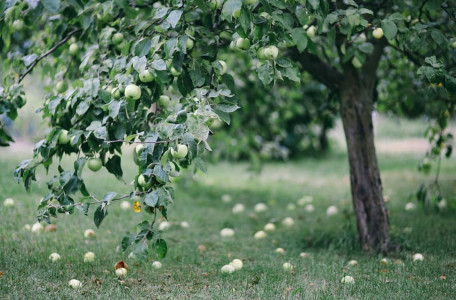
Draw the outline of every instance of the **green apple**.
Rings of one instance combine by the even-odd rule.
[[[64,93],[68,88],[68,86],[66,82],[62,80],[61,80],[57,82],[56,87],[56,91],[59,93]]]
[[[12,26],[15,30],[20,31],[22,30],[24,26],[24,22],[21,20],[15,20],[12,25]]]
[[[257,51],[257,55],[258,59],[262,60],[266,60],[267,59],[265,55],[265,48],[263,47],[259,48]]]
[[[354,57],[352,60],[352,64],[355,68],[360,69],[362,66],[362,64],[357,57]]]
[[[170,73],[175,77],[179,76],[181,73],[182,72],[180,72],[176,69],[173,67],[170,68]]]
[[[222,31],[219,36],[220,36],[220,38],[227,40],[231,40],[232,38],[232,34],[230,32],[226,31]]]
[[[139,78],[141,82],[146,82],[144,83],[151,82],[154,80],[154,76],[149,70],[145,70],[139,74]]]
[[[146,178],[142,173],[141,175],[139,175],[138,179],[138,183],[141,187],[145,188],[149,188],[151,186],[151,182],[148,182]]]
[[[114,44],[120,44],[123,40],[124,37],[122,33],[118,32],[113,35],[112,40]]]
[[[64,130],[61,130],[58,138],[58,142],[61,144],[68,144],[70,142],[70,138],[68,136],[68,131],[63,129]]]
[[[354,39],[354,43],[359,45],[365,43],[367,39],[366,35],[364,34],[366,33],[362,33],[360,34]]]
[[[211,10],[220,9],[222,5],[222,1],[220,0],[210,0],[208,4],[209,8],[213,9]]]
[[[101,169],[102,165],[102,160],[99,158],[92,158],[88,160],[88,167],[91,171],[96,172]]]
[[[115,99],[119,99],[121,95],[121,93],[119,89],[120,88],[115,87],[113,88],[112,88],[111,92],[111,96]]]
[[[266,12],[261,12],[259,16],[264,18],[268,20],[271,18],[270,14]]]
[[[451,43],[451,47],[454,49],[456,49],[456,41],[454,41]]]
[[[277,47],[273,45],[272,46],[266,47],[264,50],[264,55],[266,59],[272,60],[276,59],[278,55],[278,51],[279,51]]]
[[[129,84],[125,89],[125,97],[126,95],[127,99],[138,100],[141,96],[141,90],[137,85],[133,84]]]
[[[235,17],[235,19],[239,18],[239,17],[241,13],[241,9],[238,9],[234,11],[232,15],[234,19]]]
[[[69,48],[69,54],[73,56],[78,54],[79,50],[79,48],[77,44],[76,43],[72,43]]]
[[[161,106],[165,108],[167,108],[169,106],[170,102],[170,97],[166,95],[162,95],[159,97],[158,104]]]
[[[219,63],[222,67],[222,69],[220,71],[220,75],[224,75],[226,73],[227,69],[227,65],[225,61],[221,60],[218,61]]]
[[[311,25],[311,26],[307,28],[306,32],[308,36],[308,37],[313,38],[315,37],[316,33],[316,27],[313,25]]]
[[[373,37],[376,39],[381,39],[383,36],[384,35],[383,30],[382,28],[376,28],[373,32]]]
[[[186,48],[187,50],[191,50],[194,46],[194,41],[190,38],[188,38],[186,42]]]
[[[186,145],[178,144],[177,147],[177,151],[175,151],[172,147],[171,150],[171,154],[174,158],[181,159],[186,157],[188,153],[188,149]]]
[[[249,49],[251,44],[250,45],[250,40],[246,38],[238,38],[236,42],[236,46],[238,49],[245,50]]]
[[[144,145],[140,144],[136,146],[133,151],[133,159],[135,163],[135,164],[140,165],[140,160],[139,162],[138,156],[140,155],[144,148]]]

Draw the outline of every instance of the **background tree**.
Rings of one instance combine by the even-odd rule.
[[[77,154],[73,170],[65,170],[59,165],[58,173],[48,184],[50,191],[41,201],[39,217],[46,220],[58,212],[72,212],[75,206],[87,214],[90,205],[96,205],[94,220],[98,227],[106,215],[110,202],[129,197],[136,200],[134,207],[152,213],[152,221],[139,224],[137,232],[126,236],[122,244],[125,248],[135,243],[135,253],[147,253],[147,239],[152,239],[160,254],[167,247],[153,225],[158,210],[165,218],[174,193],[166,183],[193,162],[197,168],[205,171],[206,167],[200,155],[211,148],[206,141],[210,131],[208,125],[216,119],[230,123],[230,114],[239,107],[235,104],[235,79],[229,74],[237,71],[218,57],[220,53],[243,51],[253,59],[252,68],[266,87],[280,80],[301,82],[301,71],[307,72],[338,98],[348,149],[353,201],[362,248],[387,252],[390,248],[387,213],[382,196],[382,188],[374,144],[372,116],[377,85],[393,68],[399,80],[413,78],[413,69],[407,64],[391,64],[381,72],[381,60],[410,61],[420,66],[417,78],[441,88],[442,100],[432,105],[443,116],[452,115],[454,102],[450,95],[456,90],[454,67],[454,5],[449,1],[410,1],[406,2],[364,1],[361,5],[353,1],[319,1],[237,0],[185,1],[177,0],[158,2],[144,0],[140,1],[43,0],[39,1],[11,1],[1,4],[0,30],[2,37],[0,48],[5,59],[4,70],[8,70],[0,95],[0,112],[14,119],[17,111],[25,102],[20,82],[39,62],[43,76],[54,79],[41,111],[52,129],[45,138],[35,145],[34,158],[20,163],[15,176],[23,180],[27,189],[34,178],[37,166],[43,165],[47,170],[54,159],[70,153]],[[133,154],[139,169],[130,194],[124,195],[109,192],[102,198],[97,198],[86,189],[81,171],[88,159],[90,169],[97,170],[99,162],[122,181],[121,156],[123,143],[139,143]],[[3,145],[12,139],[1,125],[0,135]],[[231,38],[230,49],[221,39]]]

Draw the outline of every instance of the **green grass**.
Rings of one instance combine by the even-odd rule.
[[[296,162],[267,164],[260,176],[252,176],[246,172],[247,164],[222,164],[210,166],[208,174],[199,174],[192,180],[185,180],[176,188],[176,198],[170,213],[170,221],[173,225],[164,236],[168,243],[169,249],[167,257],[162,260],[163,268],[159,270],[152,269],[153,258],[138,262],[127,258],[128,253],[119,252],[118,245],[125,232],[148,215],[123,210],[113,204],[106,219],[99,229],[95,228],[92,218],[77,212],[72,216],[61,215],[53,221],[57,226],[57,232],[36,235],[24,229],[24,224],[33,224],[37,203],[45,191],[46,175],[41,171],[31,193],[25,193],[22,187],[14,182],[11,173],[16,163],[27,156],[16,151],[0,150],[0,200],[10,197],[16,199],[16,207],[10,208],[0,207],[0,271],[4,273],[0,278],[0,298],[7,299],[275,299],[456,299],[456,257],[456,220],[454,211],[437,212],[425,211],[406,212],[404,208],[409,196],[423,180],[431,180],[416,173],[416,165],[421,158],[420,154],[379,155],[385,193],[393,199],[388,205],[391,216],[391,233],[393,240],[403,246],[403,250],[388,257],[392,261],[400,258],[406,265],[380,265],[379,260],[383,257],[362,252],[358,247],[355,221],[350,202],[349,179],[345,154],[336,152],[324,160],[309,159]],[[116,181],[103,170],[95,175],[86,170],[85,175],[92,191],[99,196],[109,190],[128,192],[129,187]],[[442,186],[450,199],[454,195],[456,161],[446,159],[442,171]],[[299,206],[293,212],[286,209],[287,204],[294,203],[304,195],[310,195],[314,197],[315,213],[309,213]],[[119,282],[114,274],[113,265],[119,260],[125,260],[129,266],[129,273],[124,282]],[[232,274],[221,274],[220,268],[234,258],[241,258],[245,268]],[[277,229],[262,240],[253,240],[253,234],[269,222],[276,222]],[[88,251],[94,251],[97,257],[93,265],[83,263],[83,254]],[[236,233],[234,238],[222,238],[219,233],[223,227],[232,227]],[[253,213],[253,206],[259,202],[267,203],[270,209],[263,213]],[[236,202],[245,204],[246,212],[235,215],[230,211]],[[281,225],[281,219],[292,216],[296,223],[290,230]],[[68,281],[73,278],[82,281],[83,287],[76,291],[68,286]],[[328,217],[325,212],[328,205],[336,205],[339,209],[339,215]],[[83,231],[92,227],[96,232],[96,239],[84,240]],[[355,277],[355,285],[344,285],[339,282],[345,274]],[[51,263],[47,258],[51,252],[57,252],[63,257],[58,263]],[[412,263],[412,255],[417,252],[422,253],[426,259],[421,263]],[[294,272],[287,272],[282,269],[283,262],[291,262],[295,267]],[[125,178],[130,181],[135,170],[125,164]],[[233,199],[231,203],[222,203],[221,196],[228,193]],[[356,267],[346,267],[350,259],[356,259],[360,264]],[[184,229],[178,225],[180,221],[189,221],[190,229]],[[309,252],[311,257],[304,259],[298,257],[301,252]],[[286,249],[284,254],[274,253],[277,246]],[[207,247],[205,252],[198,251],[199,244]],[[444,274],[447,280],[439,279]]]

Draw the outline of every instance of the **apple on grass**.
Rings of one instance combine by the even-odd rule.
[[[118,277],[122,277],[126,276],[128,272],[126,268],[119,268],[115,270],[115,272]]]
[[[82,287],[82,283],[78,280],[74,279],[71,279],[69,282],[69,286],[75,289],[80,288]]]

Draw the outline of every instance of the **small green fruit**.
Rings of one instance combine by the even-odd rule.
[[[24,22],[21,20],[15,20],[12,25],[12,26],[16,31],[20,31],[22,30],[24,26]]]
[[[222,5],[222,4],[221,0],[211,0],[208,4],[209,8],[213,10],[220,9]]]
[[[165,108],[167,108],[169,106],[170,102],[170,97],[166,95],[162,95],[159,97],[158,104],[161,106]]]
[[[62,81],[58,81],[56,85],[56,91],[59,93],[63,93],[68,89],[68,85],[65,81],[61,80]]]
[[[236,42],[236,47],[239,49],[243,50],[247,50],[249,49],[251,44],[250,45],[250,40],[246,38],[238,38]]]
[[[144,83],[151,82],[154,80],[154,76],[149,70],[145,70],[139,74],[139,78],[141,82],[146,82]]]
[[[279,51],[277,47],[273,45],[272,46],[266,47],[264,50],[264,55],[266,59],[272,60],[276,59],[278,55],[278,51]]]
[[[456,41],[454,41],[451,43],[451,47],[454,49],[456,49]]]
[[[72,43],[69,48],[69,54],[73,56],[78,54],[79,50],[79,48],[77,44],[76,43]]]
[[[140,175],[139,175],[138,179],[138,183],[141,187],[145,188],[149,188],[151,186],[151,182],[147,182],[146,177],[142,174]]]
[[[307,28],[306,32],[308,36],[308,37],[313,38],[315,37],[316,33],[316,27],[313,25],[312,25],[308,28]]]
[[[113,35],[112,40],[114,44],[120,44],[123,40],[124,37],[122,33],[118,32]]]
[[[121,97],[121,93],[119,89],[120,88],[114,87],[111,91],[111,96],[115,99],[119,99]]]
[[[241,9],[238,9],[234,11],[232,17],[233,15],[233,18],[237,19],[237,17],[238,19],[241,13]]]
[[[96,172],[101,169],[102,165],[102,160],[99,158],[90,158],[88,162],[88,166],[91,171]]]
[[[194,41],[190,38],[188,38],[186,42],[186,48],[187,50],[191,50],[194,46]]]
[[[174,77],[176,77],[180,75],[182,73],[180,72],[173,67],[171,67],[170,72]]]
[[[356,68],[358,69],[362,67],[362,64],[357,57],[354,57],[352,60],[352,65]]]
[[[257,55],[258,59],[262,60],[266,60],[267,59],[265,55],[265,48],[263,47],[259,48],[257,51]]]
[[[226,73],[227,69],[227,65],[225,61],[221,60],[218,61],[222,67],[222,69],[220,71],[220,75],[224,75]]]
[[[125,89],[125,97],[126,95],[127,99],[138,100],[141,96],[141,90],[137,85],[133,84],[129,84]]]
[[[174,158],[178,159],[182,159],[186,157],[188,153],[188,149],[186,145],[178,144],[177,147],[177,151],[175,151],[172,147],[171,150],[171,154]]]
[[[376,28],[373,32],[373,37],[376,39],[381,39],[383,36],[384,35],[383,30],[382,28]]]
[[[70,142],[70,138],[68,136],[68,131],[63,129],[64,130],[61,130],[58,138],[58,142],[61,144],[68,144]]]

